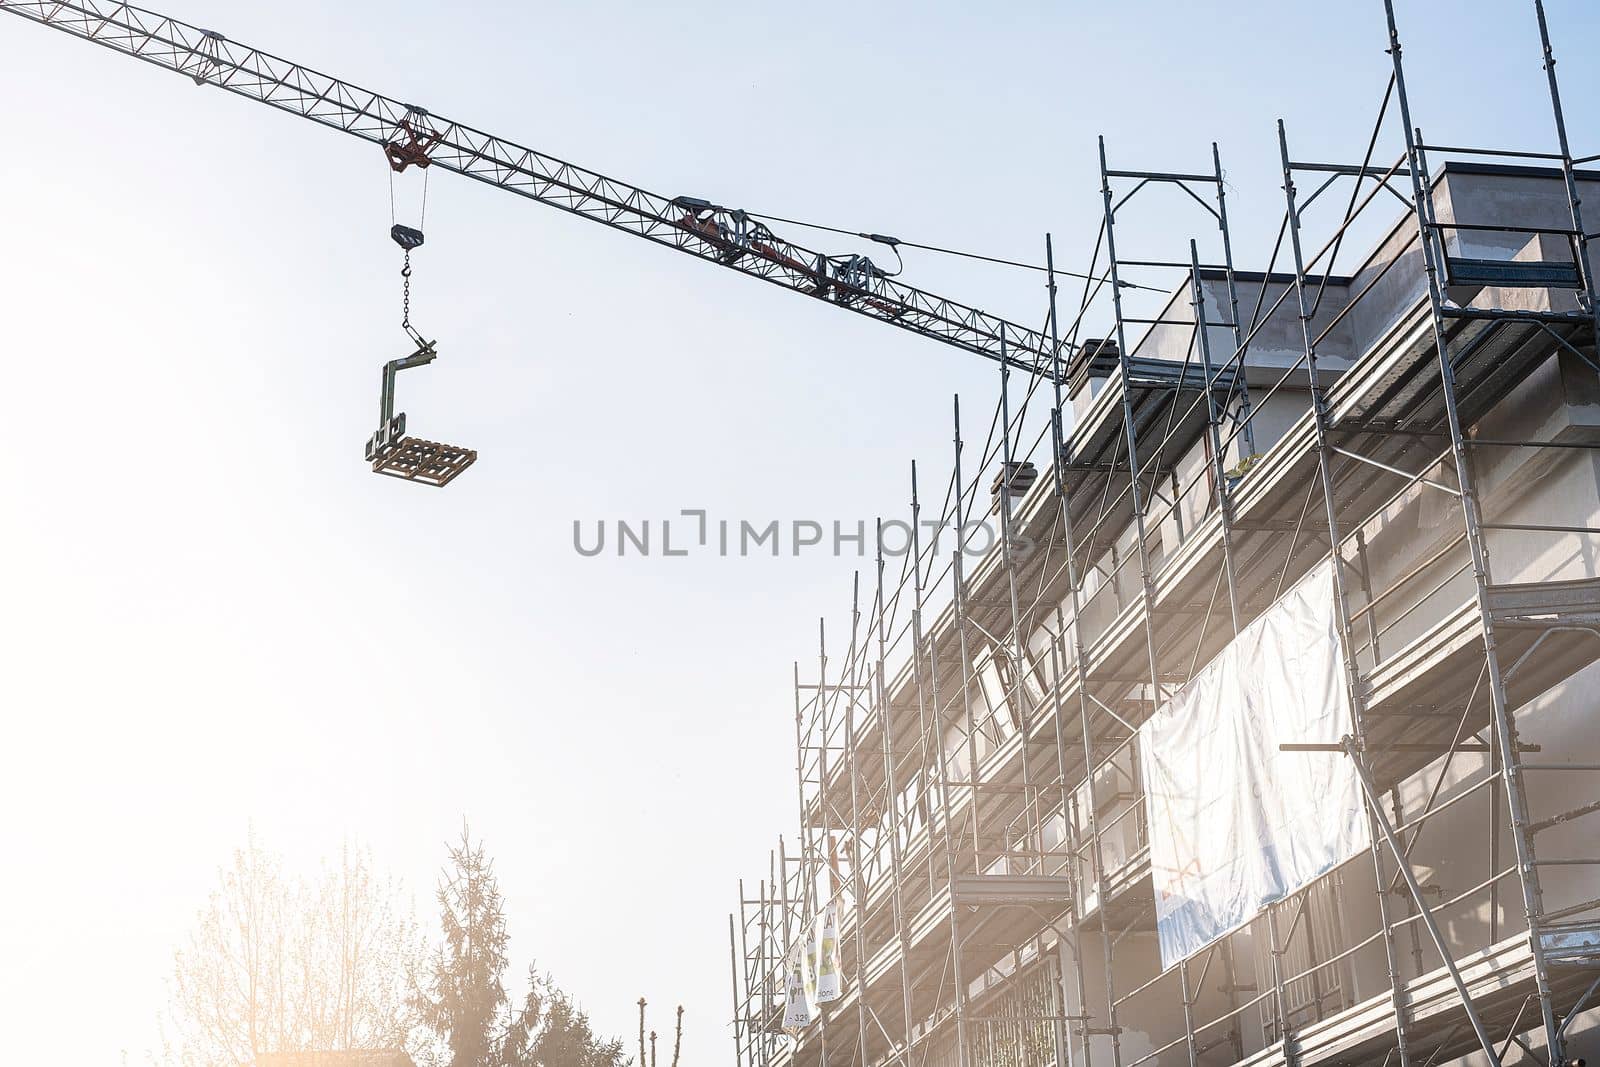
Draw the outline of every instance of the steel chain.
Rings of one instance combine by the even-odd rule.
[[[410,306],[410,282],[412,271],[410,263],[410,251],[406,250],[404,258],[404,265],[401,273],[403,280],[403,318],[402,325],[408,332],[411,328],[409,316]]]

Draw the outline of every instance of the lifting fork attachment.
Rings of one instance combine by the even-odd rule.
[[[394,412],[396,377],[399,371],[427,365],[437,358],[435,342],[424,339],[414,331],[409,331],[417,345],[416,350],[408,356],[390,361],[383,366],[380,402],[380,419],[378,428],[365,445],[365,456],[376,473],[443,487],[476,461],[477,451],[406,436],[406,414]]]

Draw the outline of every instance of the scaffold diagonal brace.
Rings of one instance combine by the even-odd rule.
[[[1442,959],[1461,1000],[1464,1011],[1493,1067],[1501,1067],[1502,1060],[1477,1011],[1470,993],[1427,901],[1405,850],[1401,845],[1387,816],[1354,737],[1346,736],[1341,742],[1346,754],[1352,761],[1374,822],[1382,833],[1416,905],[1420,917]]]

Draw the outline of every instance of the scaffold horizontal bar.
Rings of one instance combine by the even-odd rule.
[[[1444,230],[1525,234],[1547,234],[1563,236],[1579,236],[1583,232],[1576,229],[1547,226],[1535,226],[1499,224],[1462,223],[1450,221],[1435,221],[1427,224],[1431,229]]]
[[[1417,148],[1426,151],[1454,154],[1461,154],[1553,160],[1560,160],[1564,158],[1558,153],[1495,149],[1487,149],[1453,146],[1425,145],[1419,144]]]
[[[1152,319],[1125,316],[1122,322],[1143,325],[1164,325],[1186,327],[1193,327],[1197,324],[1192,320],[1176,320],[1160,318]],[[1230,322],[1215,321],[1206,323],[1208,326],[1232,328],[1234,324]]]
[[[1119,259],[1118,263],[1122,266],[1134,266],[1152,268],[1167,268],[1187,270],[1192,270],[1195,265],[1188,261],[1147,260]],[[1199,267],[1203,270],[1228,270],[1227,264],[1200,263]]]
[[[1159,172],[1128,170],[1106,170],[1106,177],[1155,181],[1180,182],[1184,181],[1217,183],[1218,179],[1215,174],[1196,174],[1176,172]]]
[[[1461,307],[1444,307],[1439,310],[1441,315],[1448,318],[1491,321],[1520,321],[1562,324],[1585,324],[1593,321],[1589,314],[1577,312],[1517,311],[1502,309],[1467,308]]]
[[[1600,811],[1600,801],[1596,801],[1575,808],[1561,814],[1554,816],[1529,824],[1528,829],[1529,833],[1537,833],[1588,814]]]
[[[1303,162],[1291,162],[1289,166],[1291,170],[1351,175],[1364,175],[1380,179],[1387,175],[1398,176],[1410,176],[1410,168],[1400,167],[1386,171],[1381,171],[1371,165],[1365,166],[1349,164]]]
[[[1522,448],[1550,448],[1595,449],[1600,448],[1600,442],[1566,441],[1542,440],[1522,441],[1480,438],[1469,438],[1464,442],[1470,446],[1480,446]]]
[[[1531,862],[1533,866],[1593,866],[1600,865],[1600,858],[1561,858],[1559,859],[1536,859]]]
[[[1366,751],[1411,752],[1488,752],[1493,750],[1491,746],[1481,743],[1468,742],[1455,745],[1427,743],[1406,743],[1368,744]],[[1345,746],[1339,743],[1281,743],[1278,750],[1286,752],[1345,752]],[[1519,746],[1521,751],[1537,752],[1542,751],[1542,745],[1524,744]]]
[[[1481,528],[1514,531],[1543,532],[1558,532],[1600,534],[1600,528],[1583,526],[1576,526],[1552,524],[1524,524],[1483,522]]]

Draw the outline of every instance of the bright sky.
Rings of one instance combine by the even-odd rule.
[[[480,449],[478,465],[445,492],[374,477],[361,463],[382,361],[404,354],[385,165],[378,149],[13,18],[0,18],[0,98],[8,101],[0,173],[6,253],[0,260],[7,376],[0,398],[10,519],[1,530],[0,705],[4,710],[0,1000],[26,1022],[6,1038],[12,1061],[105,1063],[152,1047],[172,952],[249,823],[295,866],[310,867],[350,835],[411,886],[429,930],[443,844],[467,817],[498,860],[518,970],[534,957],[582,1000],[603,1031],[630,1033],[636,997],[687,1005],[686,1064],[729,1059],[727,920],[738,876],[761,877],[777,833],[795,830],[790,662],[814,660],[817,616],[844,625],[854,558],[579,558],[571,524],[709,509],[713,518],[861,520],[904,512],[910,459],[946,470],[953,391],[986,426],[996,379],[990,364],[458,178],[435,174],[413,308],[442,358],[401,381],[414,432]],[[1094,134],[1107,134],[1115,166],[1202,169],[1222,141],[1240,266],[1262,266],[1282,209],[1272,121],[1284,116],[1298,158],[1359,160],[1387,69],[1381,5],[1242,2],[1203,18],[1184,0],[1011,4],[540,4],[174,0],[170,14],[652,189],[1014,258],[1038,259],[1049,228],[1064,267],[1085,261],[1099,214]],[[1547,149],[1551,139],[1530,2],[1402,2],[1416,117],[1432,139]],[[1035,326],[1044,313],[1039,276],[913,253],[905,280]],[[1600,151],[1600,71],[1585,62],[1600,16],[1585,0],[1549,0],[1576,151]],[[1202,223],[1175,201],[1150,201],[1145,253],[1173,256]],[[801,243],[847,251],[849,244],[793,230]]]

